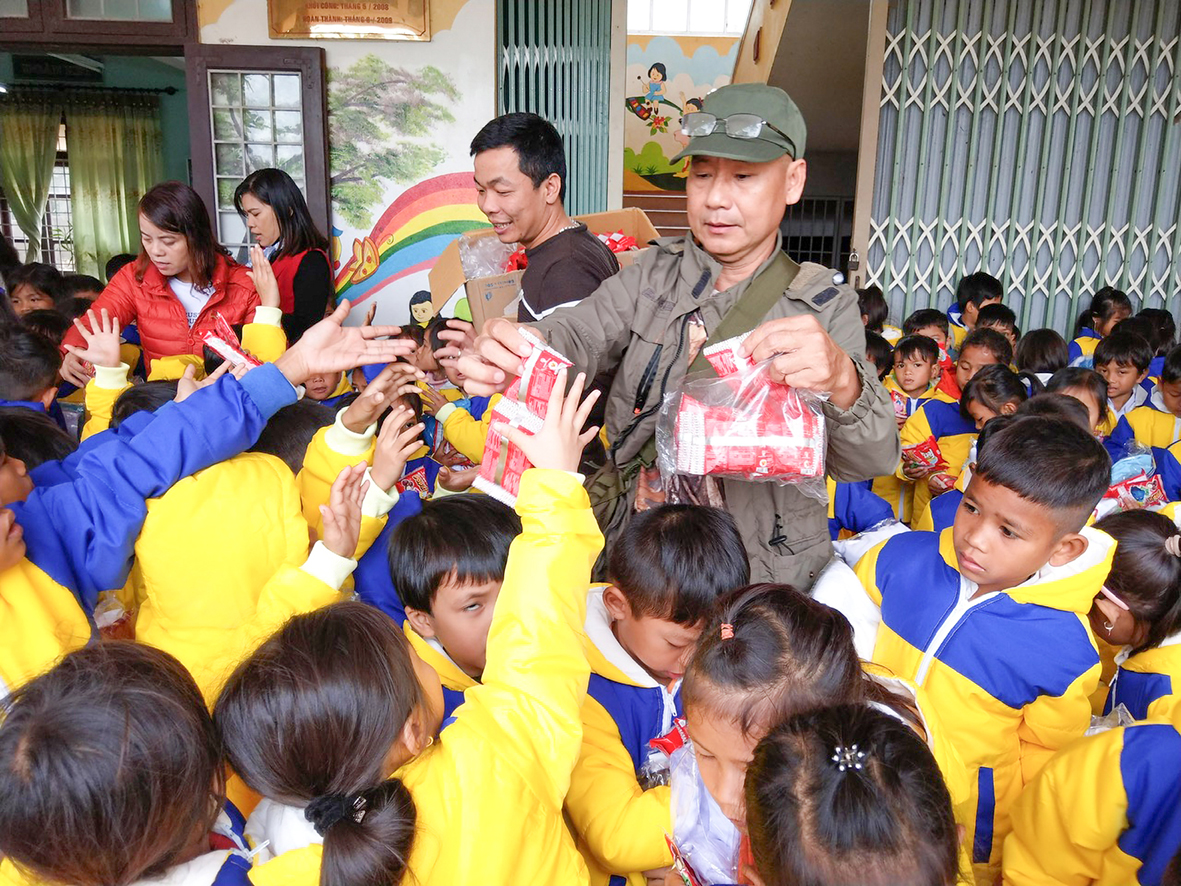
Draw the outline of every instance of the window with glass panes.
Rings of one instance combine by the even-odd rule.
[[[169,22],[173,20],[171,0],[66,0],[66,18],[79,20]]]
[[[71,186],[65,127],[64,122],[59,129],[57,152],[47,200],[41,224],[41,252],[39,260],[52,265],[62,272],[73,272],[75,268],[71,203]],[[18,224],[1,190],[0,192],[0,233],[9,238],[21,259],[25,257],[29,240]]]
[[[628,0],[628,33],[740,35],[744,32],[753,0]]]
[[[29,14],[28,4],[27,0],[0,0],[0,18],[8,17],[15,18],[27,18]]]
[[[301,189],[305,188],[304,136],[301,100],[302,86],[300,73],[257,72],[209,70],[210,107],[217,203],[218,239],[238,257],[249,243],[249,232],[234,206],[234,191],[245,176],[258,169],[274,167],[286,171]]]

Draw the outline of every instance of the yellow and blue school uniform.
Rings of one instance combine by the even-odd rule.
[[[873,479],[870,488],[873,494],[885,500],[890,505],[895,517],[904,522],[910,522],[913,516],[912,509],[915,483],[891,474]],[[898,384],[892,372],[883,380],[883,385],[891,395],[898,394],[905,399],[906,416],[910,418],[918,408],[935,394],[935,385],[929,385],[926,392],[918,397],[910,397]]]
[[[952,303],[945,312],[949,322],[949,349],[954,357],[958,354],[962,344],[969,332],[963,320],[962,313],[957,304]]]
[[[1181,632],[1167,638],[1158,646],[1130,655],[1124,649],[1116,658],[1117,669],[1112,682],[1103,713],[1108,713],[1121,703],[1136,720],[1170,718],[1174,711],[1181,710],[1178,701],[1181,697]]]
[[[882,608],[873,660],[924,689],[948,730],[948,736],[971,774],[974,816],[962,822],[979,882],[992,882],[999,871],[1002,840],[1009,831],[1009,811],[1022,788],[1060,747],[1089,728],[1091,710],[1089,696],[1098,684],[1101,663],[1086,616],[1110,569],[1116,544],[1109,536],[1086,527],[1087,551],[1070,563],[1058,567],[1047,565],[1021,585],[973,599],[977,586],[960,575],[951,529],[942,533],[912,532],[894,536],[865,555],[855,569],[870,598]]]
[[[1003,875],[1006,886],[1057,886],[1068,883],[1091,884],[1095,886],[1157,886],[1181,844],[1181,733],[1173,721],[1136,724],[1081,738],[1062,750],[1027,787],[1013,808],[1013,829],[1005,841]]]
[[[426,886],[478,883],[585,883],[589,874],[563,817],[563,804],[582,742],[582,711],[590,671],[582,644],[586,595],[592,568],[603,543],[579,476],[560,471],[531,469],[523,475],[517,506],[525,530],[512,543],[505,579],[493,616],[483,682],[467,690],[464,702],[433,744],[393,774],[403,782],[414,800],[417,816],[415,839],[409,860],[407,881]],[[250,871],[254,886],[314,886],[319,883],[323,844],[314,831],[288,837],[276,827],[265,838],[291,848]],[[289,820],[298,825],[303,810],[290,807]]]
[[[1094,364],[1093,355],[1098,343],[1103,339],[1093,328],[1083,327],[1068,347],[1068,365],[1072,367],[1093,368]]]
[[[868,530],[886,521],[895,519],[895,514],[889,502],[870,490],[867,482],[838,482],[830,478],[826,478],[828,498],[828,522],[831,539],[835,540]]]
[[[501,393],[488,397],[465,397],[451,401],[440,409],[436,415],[433,433],[437,435],[439,426],[445,438],[456,450],[474,464],[481,463],[494,407],[502,398]]]
[[[588,696],[583,707],[583,739],[580,757],[572,773],[565,807],[586,859],[594,886],[644,885],[643,871],[666,867],[673,862],[663,835],[672,833],[671,794],[667,785],[647,787],[642,782],[649,774],[667,768],[667,757],[648,743],[672,730],[674,719],[683,716],[679,680],[670,688],[659,683],[620,646],[611,629],[611,619],[602,598],[606,585],[597,585],[587,594],[586,652],[591,668]]]
[[[900,433],[903,448],[913,447],[934,436],[947,467],[943,472],[958,478],[978,433],[973,420],[962,415],[959,402],[943,391],[937,391],[934,396],[921,405],[902,427]],[[901,462],[895,475],[899,479],[912,484],[914,491],[911,515],[921,514],[932,497],[926,481],[912,482],[903,474]]]
[[[64,430],[68,430],[63,411],[56,399],[52,400],[48,408],[41,401],[12,400],[0,399],[0,407],[21,408],[45,414]]]
[[[1104,442],[1114,460],[1122,456],[1127,445],[1133,439],[1142,446],[1166,448],[1181,440],[1181,417],[1176,416],[1166,408],[1158,390],[1154,390],[1143,404],[1129,410],[1118,419],[1111,434]]]

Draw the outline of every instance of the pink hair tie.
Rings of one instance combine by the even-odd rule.
[[[734,629],[732,624],[724,623],[721,626],[721,639],[726,640],[733,639],[734,635]]]

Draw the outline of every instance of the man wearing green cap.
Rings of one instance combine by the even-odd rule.
[[[785,484],[676,477],[663,484],[655,465],[654,433],[663,396],[679,387],[704,345],[750,331],[744,349],[758,361],[772,358],[772,381],[829,395],[823,406],[828,434],[826,473],[840,481],[859,481],[894,472],[901,452],[892,404],[865,357],[865,339],[855,292],[837,272],[809,262],[799,266],[784,255],[779,228],[786,206],[800,200],[806,177],[804,118],[784,91],[758,83],[725,86],[706,97],[702,111],[685,115],[682,129],[691,139],[679,158],[692,158],[685,188],[691,237],[662,238],[632,265],[606,281],[587,299],[527,327],[592,377],[604,371],[616,372],[605,404],[611,463],[587,486],[609,543],[623,531],[633,511],[665,501],[687,501],[725,507],[735,518],[751,560],[751,579],[809,587],[832,556],[825,504]],[[493,319],[460,362],[470,392],[485,394],[505,389],[530,350],[511,320]]]

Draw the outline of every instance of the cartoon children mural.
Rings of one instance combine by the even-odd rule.
[[[648,72],[647,92],[643,99],[651,105],[652,110],[656,112],[658,102],[663,100],[666,92],[667,68],[663,63],[657,62],[652,64]]]
[[[427,327],[435,314],[431,294],[428,290],[419,290],[412,295],[409,302],[409,310],[413,322],[422,327]]]
[[[703,98],[686,98],[682,92],[681,96],[683,111],[682,116],[678,121],[678,126],[672,137],[683,147],[687,147],[691,138],[682,132],[682,125],[684,121],[684,115],[702,111],[703,107]],[[680,178],[687,177],[690,159],[686,157],[680,169],[674,174]]]

